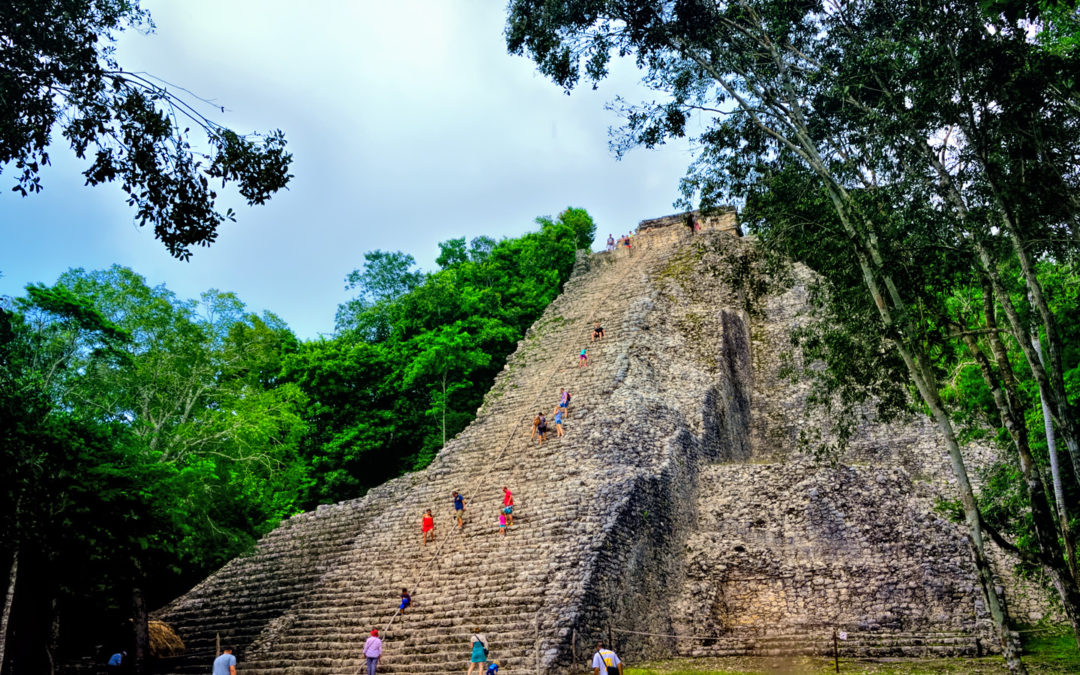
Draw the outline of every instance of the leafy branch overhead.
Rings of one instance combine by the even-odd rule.
[[[232,183],[248,205],[260,205],[289,183],[292,158],[280,129],[264,134],[240,135],[200,112],[211,104],[146,74],[124,70],[115,59],[114,35],[127,28],[153,30],[148,12],[130,0],[93,0],[78,3],[49,0],[18,0],[0,5],[0,41],[3,45],[0,67],[0,169],[15,167],[13,191],[25,196],[42,191],[41,170],[50,163],[49,149],[58,130],[79,159],[91,160],[83,172],[87,186],[118,181],[140,225],[152,225],[155,235],[175,258],[190,259],[192,247],[213,244],[222,222],[236,219],[232,209],[218,207],[219,191]],[[192,128],[204,135],[204,142],[192,144]]]

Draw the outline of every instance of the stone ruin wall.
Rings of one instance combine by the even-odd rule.
[[[985,639],[986,622],[962,530],[938,517],[931,506],[937,495],[952,496],[947,463],[934,429],[925,422],[862,425],[846,456],[818,463],[797,443],[798,430],[819,429],[828,438],[830,425],[803,412],[809,384],[780,378],[781,357],[791,349],[786,337],[804,309],[809,274],[799,271],[791,288],[772,288],[751,313],[743,290],[726,273],[735,261],[752,253],[752,242],[735,237],[735,212],[727,212],[694,236],[685,225],[685,214],[642,222],[633,249],[581,257],[568,287],[524,338],[473,423],[424,471],[397,479],[362,498],[297,516],[266,537],[252,556],[235,561],[158,615],[184,623],[204,650],[214,630],[227,630],[239,642],[269,649],[305,623],[302,599],[328,587],[347,588],[357,564],[355,538],[376,523],[394,525],[400,504],[414,510],[417,493],[454,479],[464,453],[474,453],[464,464],[482,463],[488,424],[525,384],[522,365],[562,347],[556,334],[562,315],[574,314],[575,298],[597,284],[613,286],[604,325],[618,328],[618,353],[588,369],[592,394],[575,397],[574,424],[565,445],[531,469],[527,455],[512,470],[547,494],[523,494],[540,508],[558,510],[565,520],[536,530],[529,557],[516,556],[522,586],[461,610],[476,617],[499,611],[499,597],[513,596],[529,613],[512,644],[521,644],[513,672],[577,673],[596,638],[613,638],[622,655],[633,659],[677,654],[818,653],[833,627],[852,633],[846,647],[854,654],[972,654],[994,645]],[[1001,567],[1014,613],[1029,621],[1047,614],[1047,604],[1038,589],[1023,587],[1024,605],[1003,557]],[[505,582],[505,570],[480,568],[463,582],[473,589]],[[338,666],[267,667],[264,672],[335,673]],[[972,464],[988,461],[988,449],[972,447]],[[421,645],[436,639],[417,630],[410,639]],[[334,620],[346,626],[359,607]],[[419,672],[390,664],[387,672]],[[398,585],[401,575],[390,574],[386,586]],[[447,569],[443,584],[458,583]],[[272,663],[292,663],[286,652]]]
[[[672,438],[656,480],[638,486],[609,535],[614,554],[597,565],[585,623],[605,627],[627,654],[723,655],[753,653],[824,653],[830,649],[833,629],[848,635],[844,648],[851,655],[975,654],[996,650],[962,526],[947,521],[933,509],[937,498],[955,498],[954,478],[936,428],[924,417],[890,424],[862,423],[842,456],[821,460],[799,443],[799,431],[817,431],[824,442],[835,437],[830,421],[815,417],[804,408],[811,383],[780,376],[782,358],[796,358],[788,338],[791,328],[806,319],[806,290],[813,278],[807,270],[796,270],[791,288],[772,288],[753,316],[738,309],[744,302],[720,272],[747,243],[703,237],[655,279],[651,330],[657,342],[678,333],[662,359],[672,381],[689,381],[706,372],[713,381],[688,429]],[[1015,620],[1028,623],[1055,617],[1044,590],[1012,573],[1013,559],[990,547]],[[972,474],[990,465],[995,451],[973,443],[964,449]],[[683,217],[673,216],[664,238],[684,241]]]

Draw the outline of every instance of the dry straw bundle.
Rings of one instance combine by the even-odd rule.
[[[148,624],[150,648],[151,655],[157,658],[179,656],[185,649],[185,645],[178,635],[164,622],[157,620],[150,620]]]

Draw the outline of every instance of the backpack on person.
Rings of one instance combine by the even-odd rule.
[[[473,637],[474,642],[480,642],[482,649],[483,654],[485,661],[488,660],[488,653],[489,655],[487,644],[485,639],[478,634],[474,632]]]

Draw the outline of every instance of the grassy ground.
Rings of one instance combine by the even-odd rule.
[[[805,657],[776,658],[762,657],[733,657],[710,659],[688,659],[639,664],[625,671],[626,675],[824,675],[837,672],[832,659]],[[840,673],[884,675],[1003,675],[1008,672],[1000,656],[980,658],[855,660],[840,658]],[[1053,675],[1080,672],[1080,653],[1070,634],[1029,638],[1025,642],[1024,662],[1030,673]]]

